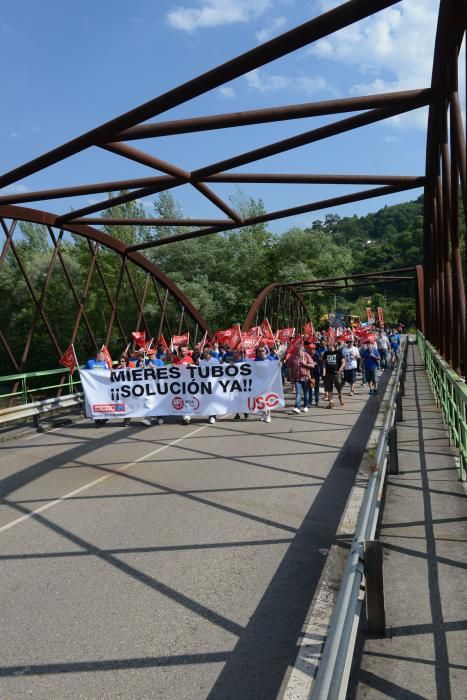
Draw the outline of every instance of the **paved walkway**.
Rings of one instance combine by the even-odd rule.
[[[389,476],[380,537],[385,547],[384,573],[387,637],[383,639],[360,638],[348,697],[360,699],[391,698],[413,700],[420,699],[465,700],[467,696],[467,502],[465,486],[458,481],[454,451],[449,445],[446,431],[434,401],[417,346],[409,346],[403,423],[398,424],[399,470],[398,476]]]
[[[297,644],[330,549],[340,541],[337,532],[380,402],[361,388],[359,394],[331,410],[313,407],[308,414],[292,415],[291,408],[275,413],[270,425],[253,418],[235,422],[231,416],[211,425],[196,419],[187,427],[175,421],[148,429],[136,422],[126,429],[112,422],[97,431],[91,421],[81,421],[44,434],[31,434],[0,445],[0,612],[3,628],[0,649],[0,699],[5,700],[147,699],[152,698],[174,699],[270,700],[282,694],[297,653]]]

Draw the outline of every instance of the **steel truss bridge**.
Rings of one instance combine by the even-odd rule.
[[[0,191],[93,147],[148,168],[148,176],[116,181],[76,184],[33,192],[0,194],[0,222],[4,237],[0,257],[0,278],[9,264],[17,267],[30,296],[31,303],[22,346],[13,342],[8,318],[0,319],[0,341],[12,371],[27,372],[34,365],[32,349],[39,330],[50,339],[51,351],[59,357],[71,341],[94,349],[99,341],[118,337],[124,346],[134,328],[172,334],[189,330],[195,342],[209,327],[207,322],[173,281],[144,255],[147,250],[195,238],[417,188],[424,187],[424,261],[417,268],[325,280],[275,281],[259,293],[244,323],[246,329],[259,317],[268,315],[273,323],[299,326],[309,315],[307,301],[314,292],[378,282],[391,283],[414,278],[419,329],[459,374],[467,365],[465,266],[461,251],[459,198],[466,212],[466,146],[458,80],[459,51],[465,34],[467,9],[464,0],[441,0],[431,83],[407,91],[277,106],[270,108],[165,121],[148,121],[207,92],[396,4],[400,0],[351,0],[323,14],[39,156],[0,176]],[[248,172],[239,167],[399,115],[424,106],[429,107],[425,173],[419,175],[290,173]],[[158,139],[221,129],[226,131],[248,125],[305,119],[311,120],[309,130],[189,171],[130,144],[135,140],[146,140],[157,153]],[[245,219],[215,192],[216,183],[309,184],[359,185],[370,188],[323,200],[310,201],[295,207]],[[189,184],[219,209],[219,218],[179,219],[101,217],[102,210]],[[30,272],[19,245],[23,221],[44,225],[50,240],[46,275],[39,279]],[[97,227],[133,226],[190,227],[188,231],[130,246]],[[74,302],[74,311],[66,319],[53,317],[49,311],[52,279],[60,273]],[[100,201],[60,215],[24,205],[100,194]],[[62,246],[70,233],[84,242],[83,254],[88,264],[85,278],[77,281]],[[102,298],[102,329],[92,328],[87,315],[87,300],[93,285],[98,285]],[[104,268],[109,256],[118,256],[118,277],[110,282]],[[313,117],[338,114],[350,115],[317,128],[312,125]],[[121,319],[123,305],[132,307],[131,318]]]

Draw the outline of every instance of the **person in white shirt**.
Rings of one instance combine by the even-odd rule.
[[[209,365],[219,365],[220,363],[218,359],[213,356],[213,352],[210,348],[205,346],[198,361],[198,365],[202,366]],[[216,416],[212,414],[209,418],[209,423],[213,425],[216,421]]]
[[[358,360],[361,357],[357,347],[352,343],[354,342],[350,339],[346,341],[345,347],[341,350],[345,361],[344,370],[344,384],[348,383],[350,387],[350,395],[354,395],[355,391],[354,388],[356,380],[356,376]]]
[[[381,358],[380,363],[381,369],[388,369],[388,357],[391,349],[389,340],[387,336],[381,328],[378,332],[376,339],[376,345]]]

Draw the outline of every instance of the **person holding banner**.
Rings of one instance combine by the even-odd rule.
[[[218,365],[221,363],[217,359],[212,356],[212,351],[209,347],[205,346],[202,351],[201,356],[199,359],[198,364],[199,366],[214,365]],[[210,424],[214,424],[216,421],[216,415],[210,415],[208,420]]]
[[[259,344],[256,349],[256,354],[255,361],[277,361],[274,357],[269,356],[268,350],[264,344]],[[271,421],[271,412],[268,408],[262,412],[261,420],[270,423]]]
[[[90,358],[86,363],[84,367],[85,370],[92,369],[100,369],[109,372],[110,370],[106,361],[105,354],[102,350],[98,350],[93,358]],[[108,419],[95,419],[94,422],[97,429],[105,424],[106,424]]]

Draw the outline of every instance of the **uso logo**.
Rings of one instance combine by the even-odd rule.
[[[185,402],[183,398],[179,397],[175,397],[172,401],[172,405],[175,410],[181,410],[184,408]]]
[[[265,396],[253,397],[248,397],[248,409],[253,410],[257,409],[259,410],[270,409],[276,407],[279,403],[280,399],[278,394],[274,393],[270,393]]]

